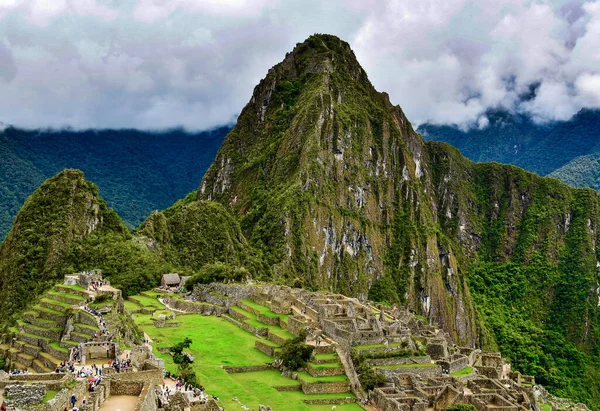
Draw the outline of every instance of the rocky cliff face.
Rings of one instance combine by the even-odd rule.
[[[597,252],[598,195],[590,191],[574,190],[552,179],[545,179],[511,166],[471,163],[449,145],[425,141],[415,132],[399,107],[391,104],[386,94],[375,91],[347,43],[333,36],[315,35],[297,47],[260,82],[200,185],[198,198],[214,200],[230,206],[240,217],[243,231],[253,246],[261,251],[273,270],[272,276],[316,288],[328,288],[364,298],[377,283],[391,284],[400,300],[450,332],[460,343],[469,345],[494,340],[478,317],[466,279],[470,271],[484,262],[503,264],[512,261],[527,265],[533,255],[540,255],[550,265],[562,272],[543,289],[539,321],[568,314],[553,314],[557,295],[561,286],[569,283],[565,261],[574,259],[587,280],[576,288],[581,301],[574,310],[588,318],[596,316],[598,279],[596,274]],[[594,321],[569,326],[582,343],[595,345]]]
[[[105,202],[98,196],[98,188],[92,183],[85,180],[82,172],[77,170],[64,170],[40,186],[28,199],[17,215],[11,231],[0,247],[0,299],[2,306],[0,313],[0,323],[4,323],[15,311],[24,307],[30,299],[44,290],[49,284],[57,279],[60,266],[69,247],[72,243],[94,232],[113,231],[124,237],[128,235],[127,230],[113,211],[108,209]]]
[[[471,301],[451,243],[439,231],[439,201],[430,168],[428,149],[421,137],[415,133],[400,107],[391,104],[387,95],[374,89],[347,43],[331,36],[314,36],[298,46],[260,82],[201,184],[198,198],[212,199],[230,205],[241,215],[243,228],[254,246],[263,249],[273,267],[274,276],[301,279],[305,286],[329,288],[365,298],[372,283],[384,277],[393,278],[397,294],[413,308],[431,317],[465,344],[473,344],[476,339],[475,323]]]

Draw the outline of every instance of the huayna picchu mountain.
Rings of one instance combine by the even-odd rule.
[[[0,301],[2,305],[0,312],[0,324],[4,323],[15,312],[22,309],[36,296],[52,285],[58,278],[70,246],[75,242],[95,232],[112,232],[121,237],[129,236],[128,231],[115,212],[107,207],[105,201],[98,196],[98,188],[92,183],[85,180],[82,172],[78,170],[64,170],[41,185],[28,199],[19,212],[7,237],[0,247]]]
[[[540,177],[511,165],[472,163],[447,143],[427,142],[414,130],[399,106],[393,106],[386,94],[375,91],[347,43],[331,35],[314,35],[299,45],[260,82],[195,193],[166,210],[152,214],[131,239],[113,233],[93,233],[71,244],[63,265],[65,270],[103,268],[113,284],[118,284],[127,290],[157,282],[161,270],[174,269],[183,273],[205,275],[207,266],[229,266],[239,274],[242,266],[252,277],[314,289],[328,289],[375,301],[404,304],[450,333],[458,344],[501,351],[520,372],[530,374],[556,394],[587,402],[594,410],[600,409],[599,327],[600,201],[598,192],[570,187],[554,179]],[[25,250],[36,250],[38,240],[31,240]],[[7,242],[22,229],[17,222]],[[42,276],[42,266],[25,275]]]

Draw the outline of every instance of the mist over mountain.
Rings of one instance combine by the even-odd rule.
[[[161,273],[176,272],[214,279],[218,265],[221,278],[251,278],[315,290],[329,290],[376,302],[403,305],[442,328],[457,345],[499,351],[509,359],[514,369],[533,376],[553,393],[587,403],[594,410],[600,410],[600,193],[588,189],[577,189],[506,163],[474,163],[446,142],[426,141],[415,131],[400,105],[394,105],[387,93],[377,91],[348,43],[335,36],[317,33],[298,45],[273,67],[254,89],[235,126],[224,139],[205,175],[195,182],[196,190],[162,211],[152,212],[137,231],[130,232],[110,210],[94,184],[85,180],[80,170],[67,170],[48,180],[33,193],[20,210],[11,231],[0,246],[0,294],[7,309],[0,316],[0,326],[8,326],[30,301],[23,301],[23,289],[29,298],[37,295],[61,274],[99,268],[126,296],[158,284]],[[509,155],[511,144],[516,155],[523,152],[539,173],[547,169],[535,136],[544,132],[526,119],[490,119],[490,131],[513,127],[514,133],[485,155]],[[168,141],[176,148],[168,158],[173,176],[157,167],[146,175],[146,150],[127,160],[135,168],[129,173],[138,186],[147,179],[153,184],[161,178],[191,178],[185,174],[191,164],[180,160],[186,150],[193,159],[201,158],[200,150]],[[560,124],[546,133],[554,142],[574,145],[573,153],[594,141],[595,112],[584,111],[577,115],[581,142],[573,142],[560,133]],[[127,168],[123,155],[103,149],[103,164],[116,168],[118,176]],[[32,158],[13,155],[9,164],[24,174]],[[552,147],[551,167],[567,162],[564,147]],[[94,145],[97,133],[87,132],[87,144]],[[531,133],[519,133],[519,121],[524,121]],[[159,195],[157,185],[148,186],[148,196]],[[84,153],[94,151],[83,143],[77,146]],[[49,155],[42,150],[35,151],[37,157]],[[51,154],[62,162],[65,154]],[[131,145],[122,150],[138,153]],[[494,131],[480,136],[492,139]]]
[[[4,125],[0,132],[0,240],[7,234],[16,215],[27,197],[46,179],[66,168],[75,168],[83,170],[88,178],[96,182],[109,206],[114,208],[129,227],[138,226],[152,210],[165,208],[194,189],[213,159],[230,127],[222,127],[210,131],[191,133],[180,130],[153,132],[133,130],[25,130]]]
[[[493,161],[515,165],[544,176],[549,174],[562,167],[577,157],[600,152],[600,109],[583,109],[569,120],[538,124],[528,114],[510,113],[504,110],[494,110],[488,111],[480,127],[475,126],[468,129],[454,125],[421,124],[417,130],[428,140],[447,142],[458,148],[465,156],[476,162]],[[569,177],[567,170],[553,175],[572,185],[583,186],[589,184],[575,176]]]

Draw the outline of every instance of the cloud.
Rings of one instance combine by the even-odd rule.
[[[529,113],[538,121],[565,119],[584,107],[599,107],[600,51],[600,3],[580,0],[539,1],[521,0],[443,0],[394,0],[385,2],[358,0],[315,1],[251,0],[0,0],[0,120],[24,127],[131,127],[151,129],[181,126],[193,130],[209,128],[232,121],[248,101],[255,85],[294,45],[316,31],[335,34],[350,42],[377,89],[388,92],[393,102],[401,105],[413,123],[431,122],[483,127],[486,109],[498,107]]]

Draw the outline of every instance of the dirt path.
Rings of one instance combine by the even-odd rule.
[[[138,398],[137,396],[126,396],[113,396],[109,397],[99,409],[99,411],[133,411]]]

